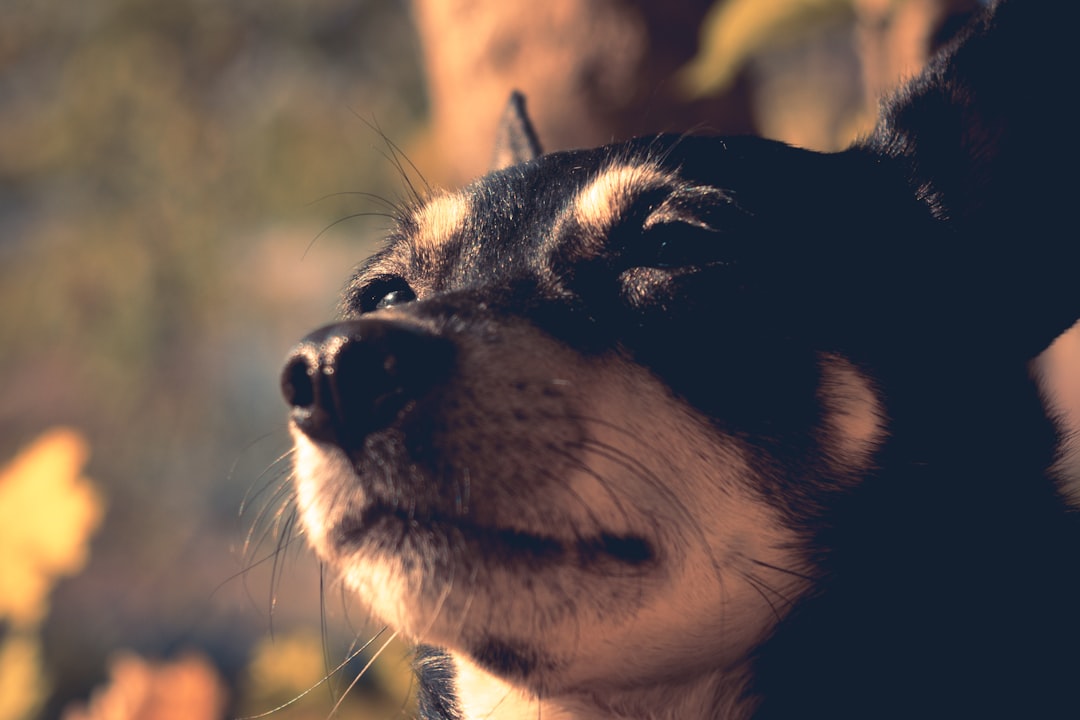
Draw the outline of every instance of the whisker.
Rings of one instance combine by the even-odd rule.
[[[389,627],[385,626],[359,648],[349,655],[329,673],[313,685],[286,702],[270,710],[258,714],[236,718],[236,720],[260,720],[293,705],[322,685],[328,682],[333,675],[339,672],[377,640]],[[396,631],[372,659],[377,656],[396,636]],[[365,669],[371,664],[370,660]],[[336,704],[334,710],[338,709]]]
[[[403,214],[401,206],[389,199],[375,193],[360,191],[340,191],[324,195],[309,203],[308,207],[327,200],[339,197],[362,197],[377,202],[393,214],[395,218],[400,218]]]
[[[421,182],[424,186],[427,193],[430,194],[433,189],[423,174],[411,159],[401,149],[393,140],[379,129],[380,133],[391,148],[395,154],[403,158],[415,174],[419,177]]]
[[[246,577],[251,571],[260,566],[275,559],[278,553],[278,549],[252,562],[240,570],[233,573],[220,582],[210,593],[208,597],[212,597],[223,588],[230,583],[240,578]],[[294,537],[289,540],[288,544],[300,539]]]
[[[404,184],[409,196],[410,201],[415,204],[421,203],[423,199],[423,195],[417,190],[397,155],[391,152],[387,152],[380,148],[372,148],[377,152],[395,168]],[[384,142],[387,139],[383,137]]]
[[[625,469],[633,471],[639,478],[648,482],[651,488],[661,494],[668,503],[675,508],[683,519],[688,521],[694,518],[688,507],[666,483],[652,471],[647,469],[630,454],[616,446],[591,438],[586,438],[582,443],[583,447],[619,465]]]
[[[468,591],[462,606],[461,619],[458,625],[457,632],[459,636],[463,633],[465,621],[470,613],[476,598],[476,580],[479,574],[479,566],[474,566],[469,580]]]
[[[391,138],[385,133],[374,119],[370,121],[358,115],[356,116],[380,137],[394,155],[394,163],[412,191],[415,199],[419,201],[421,197],[414,189],[400,161],[402,157],[424,185],[429,195],[432,189],[425,177],[411,160]]]
[[[369,610],[361,609],[361,619],[358,620],[352,616],[350,609],[357,609],[355,601],[357,597],[340,578],[336,583],[344,621],[354,638],[358,638],[371,626],[378,623],[378,619],[373,616]]]
[[[245,492],[240,504],[238,515],[242,516],[245,508],[249,502],[253,501],[251,494],[252,489],[279,463],[286,459],[296,451],[291,445],[290,448],[281,454],[267,465],[262,471],[258,473]],[[233,480],[242,455],[253,448],[257,443],[274,436],[277,432],[268,432],[250,442],[232,464],[227,475],[229,481]]]
[[[318,566],[320,609],[319,615],[320,625],[320,634],[322,642],[324,669],[329,676],[330,670],[331,661],[329,653],[329,640],[330,638],[325,598],[326,563],[319,561]],[[333,683],[328,682],[327,687],[330,697],[331,702],[336,702],[337,700],[335,689]]]
[[[753,558],[749,558],[751,562],[759,566],[778,572],[793,576],[809,582],[815,582],[815,579],[807,575],[788,568],[775,565]]]
[[[723,581],[722,565],[710,545],[703,530],[695,520],[693,515],[683,500],[677,496],[663,480],[625,451],[613,445],[591,438],[587,438],[578,443],[571,443],[569,447],[579,447],[586,451],[594,453],[618,465],[640,479],[661,495],[682,520],[681,524],[691,529],[696,535],[702,548],[706,550],[709,561],[718,580]],[[637,437],[611,423],[610,427],[619,429],[631,437]]]
[[[279,588],[283,577],[285,554],[285,550],[291,543],[293,537],[292,530],[298,519],[298,514],[295,508],[290,510],[281,526],[281,531],[278,535],[276,549],[272,556],[273,560],[271,571],[269,605],[269,629],[272,639],[274,635],[274,622]]]
[[[242,547],[242,555],[246,557],[251,553],[256,551],[269,536],[280,530],[281,519],[289,509],[293,496],[292,478],[290,473],[275,489],[253,520]],[[263,531],[256,537],[256,533],[260,527],[264,527]],[[271,517],[274,522],[267,522]]]
[[[368,670],[399,634],[396,630],[371,657],[348,686],[342,694],[340,698],[334,705],[327,716],[327,720],[336,714],[344,700]],[[371,641],[363,646],[366,647]]]
[[[769,605],[770,609],[777,620],[781,620],[782,616],[776,606],[770,598],[766,591],[773,593],[781,599],[786,605],[790,605],[791,601],[788,598],[752,573],[739,569],[735,571],[744,579],[750,587],[756,591],[765,601]]]
[[[256,476],[250,484],[241,501],[238,511],[238,516],[242,517],[248,507],[258,499],[266,490],[270,483],[260,485],[267,477],[270,473],[287,460],[295,453],[295,449],[291,448],[272,461]],[[286,476],[291,477],[291,469],[287,465]]]
[[[438,600],[426,627],[423,632],[419,633],[421,637],[427,635],[438,620],[446,601],[453,590],[457,565],[456,563],[450,565],[450,575],[447,579],[441,592]],[[434,557],[426,557],[424,559],[426,566],[425,573],[427,577],[436,574],[433,565],[438,559]],[[451,545],[449,536],[444,538],[448,546]],[[463,545],[463,539],[459,539],[458,546]]]
[[[674,509],[683,521],[696,529],[703,546],[708,546],[704,533],[693,520],[694,516],[686,505],[664,481],[652,471],[646,468],[629,454],[617,447],[591,438],[586,438],[579,446],[610,461],[631,472],[637,477],[645,482],[654,490],[659,493],[668,504]],[[714,556],[710,558],[715,569],[719,570],[720,565]]]
[[[306,247],[301,259],[304,259],[318,240],[324,235],[339,224],[355,219],[363,217],[382,217],[397,222],[401,217],[388,213],[376,211],[367,211],[365,212],[351,213],[332,222],[317,233],[311,240]]]
[[[625,520],[629,521],[629,515],[621,500],[603,476],[574,454],[560,447],[553,446],[552,450],[569,461],[579,470],[591,476],[608,495]],[[599,519],[581,496],[572,487],[564,486],[559,489],[577,497],[580,503],[586,510],[594,525],[600,526]],[[554,480],[559,480],[551,471],[544,468],[538,468],[545,477]]]

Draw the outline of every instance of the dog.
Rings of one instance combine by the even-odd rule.
[[[599,148],[543,154],[518,96],[509,104],[494,171],[458,192],[438,192],[402,210],[385,246],[359,267],[343,294],[340,320],[305,337],[287,359],[281,383],[290,408],[297,505],[307,539],[378,618],[417,644],[421,716],[446,720],[653,718],[1080,718],[1080,483],[1069,473],[1067,438],[1040,393],[1031,360],[1080,317],[1074,190],[1079,163],[1070,127],[1072,8],[1034,0],[1004,1],[979,12],[959,38],[884,105],[874,132],[844,151],[825,155],[754,137],[655,136]]]

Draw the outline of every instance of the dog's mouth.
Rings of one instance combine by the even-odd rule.
[[[463,556],[482,560],[526,562],[534,569],[549,565],[572,566],[591,571],[648,569],[658,560],[655,546],[649,539],[637,534],[621,534],[601,531],[566,539],[551,534],[514,528],[482,525],[466,517],[436,512],[420,515],[414,510],[375,503],[353,517],[342,518],[331,531],[329,539],[340,553],[369,552],[387,552],[399,557],[408,555],[414,549],[430,550],[433,546],[441,546],[453,553],[457,548]]]

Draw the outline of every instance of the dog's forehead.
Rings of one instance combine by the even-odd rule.
[[[655,162],[615,162],[598,173],[583,187],[577,192],[559,222],[574,223],[587,238],[594,242],[604,237],[627,213],[638,197],[673,190],[681,184],[678,176],[673,169],[665,169]]]
[[[592,252],[600,249],[609,229],[614,226],[634,202],[645,193],[670,191],[680,185],[677,167],[665,165],[656,155],[625,145],[618,152],[578,151],[552,154],[483,177],[457,192],[436,192],[404,213],[389,255],[408,265],[414,272],[430,269],[445,277],[455,264],[482,265],[488,274],[515,265],[543,263],[545,257],[570,230],[582,243],[593,243]]]
[[[793,202],[800,212],[824,205],[813,200],[831,186],[842,195],[843,168],[826,157],[757,138],[727,138],[700,136],[657,136],[599,148],[552,153],[485,176],[456,192],[437,192],[405,211],[395,235],[405,253],[431,261],[435,256],[468,254],[480,260],[485,250],[503,257],[511,245],[515,252],[542,250],[557,232],[577,227],[582,240],[603,241],[611,229],[646,195],[658,206],[671,193],[688,189],[714,191],[697,195],[752,208],[763,204],[760,214],[786,217]]]
[[[410,229],[406,234],[407,240],[418,253],[431,252],[446,244],[453,238],[463,236],[470,222],[470,217],[474,211],[473,203],[468,193],[438,193],[430,197],[422,204],[410,211],[410,216],[405,224]]]

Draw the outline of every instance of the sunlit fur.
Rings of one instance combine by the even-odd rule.
[[[469,198],[460,194],[444,193],[435,196],[416,209],[412,221],[420,231],[412,237],[419,252],[435,247],[460,231],[464,220],[471,211]]]
[[[486,318],[479,333],[455,332],[457,373],[437,412],[454,435],[443,451],[452,461],[449,477],[420,477],[418,482],[446,485],[454,511],[479,526],[550,538],[569,547],[600,537],[640,537],[657,554],[635,568],[573,556],[553,563],[477,545],[466,527],[430,527],[417,534],[404,529],[396,542],[343,543],[336,533],[368,504],[365,480],[344,451],[315,442],[295,429],[298,504],[309,541],[382,620],[416,640],[464,650],[455,665],[463,716],[500,718],[540,711],[544,717],[592,718],[662,706],[670,717],[697,716],[723,699],[728,717],[749,717],[755,704],[747,688],[747,658],[808,587],[810,564],[802,552],[800,535],[762,495],[740,439],[722,432],[646,370],[620,356],[585,357],[517,318]],[[817,434],[838,479],[858,479],[883,436],[883,417],[870,381],[842,357],[822,354],[817,399],[825,410]],[[660,193],[649,218],[687,220],[689,210],[678,206],[688,184],[647,164],[636,170],[626,163],[600,168],[567,205],[582,245],[572,252],[587,258],[604,250],[588,246],[621,221],[635,201],[648,193]],[[468,193],[440,195],[413,214],[401,243],[433,266],[444,266],[451,239],[467,235]],[[514,651],[518,677],[493,676],[485,652],[494,638],[502,652]],[[627,275],[625,283],[646,293],[631,304],[648,302],[651,285],[665,282],[667,273]],[[385,318],[432,332],[448,331],[437,322],[388,309]],[[393,434],[368,440],[368,452],[392,454],[402,439]],[[425,474],[415,467],[397,469],[383,461],[385,473]],[[340,337],[322,347],[337,353]],[[420,276],[414,287],[437,285]],[[526,683],[513,691],[507,680]],[[479,662],[464,659],[479,651]],[[555,220],[565,234],[566,219]]]
[[[1047,165],[1080,166],[1073,143],[1054,139],[1029,110],[1039,102],[1063,110],[1054,78],[1066,66],[1062,38],[1044,40],[1051,5],[1029,0],[980,11],[960,40],[885,106],[875,133],[840,154],[812,153],[757,138],[659,136],[588,150],[524,156],[456,192],[434,192],[401,211],[384,247],[357,268],[343,295],[340,320],[305,337],[287,360],[282,385],[291,410],[298,512],[310,545],[375,616],[418,645],[422,714],[426,720],[578,720],[722,718],[733,720],[1072,717],[1080,660],[1080,573],[1076,572],[1075,456],[1042,405],[1030,362],[1080,316],[1074,278],[1080,251],[1058,235],[1072,221],[1071,196]],[[508,112],[506,137],[533,137],[519,97]]]
[[[465,465],[473,484],[460,489],[476,523],[552,537],[569,544],[600,535],[644,537],[660,554],[632,572],[580,565],[580,560],[538,565],[512,555],[475,558],[468,532],[435,531],[391,547],[337,548],[331,535],[340,518],[364,503],[363,486],[343,454],[315,446],[296,432],[299,503],[309,538],[322,555],[344,570],[345,581],[370,603],[374,614],[414,639],[468,649],[496,636],[507,646],[525,648],[536,667],[528,680],[534,692],[562,697],[545,706],[552,712],[565,704],[584,705],[598,686],[626,689],[647,685],[656,677],[684,677],[686,686],[722,684],[803,589],[795,536],[779,522],[776,512],[757,497],[738,441],[724,437],[644,371],[626,362],[588,362],[526,327],[500,329],[505,348],[462,347],[451,417],[463,445],[479,444]],[[589,580],[597,571],[605,575],[602,585]],[[580,430],[567,436],[566,424],[580,425]]]
[[[611,230],[629,211],[634,199],[652,190],[672,189],[678,179],[649,163],[616,163],[597,174],[595,178],[581,190],[569,205],[570,212],[573,218],[586,234],[600,242],[606,240]]]

